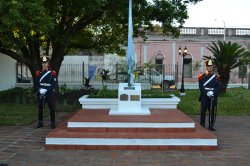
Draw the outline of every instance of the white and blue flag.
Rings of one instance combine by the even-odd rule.
[[[128,30],[128,50],[127,54],[128,70],[129,82],[127,83],[131,86],[134,86],[134,78],[135,78],[132,72],[133,72],[134,69],[135,71],[135,59],[134,54],[133,37],[133,32],[132,15],[132,0],[129,0],[129,13]]]

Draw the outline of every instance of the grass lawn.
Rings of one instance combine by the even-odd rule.
[[[218,98],[217,110],[217,114],[220,115],[250,115],[250,90],[248,90],[244,88],[229,88],[231,89],[227,89],[227,93],[223,95]],[[173,93],[182,99],[178,107],[178,108],[187,114],[199,114],[200,104],[198,100],[199,94],[199,90],[186,90],[186,96],[179,96],[178,92]]]
[[[217,114],[220,115],[250,115],[250,90],[242,88],[233,88],[227,90],[227,93],[219,97],[218,101],[218,105]],[[9,102],[8,103],[0,102],[0,125],[16,125],[20,126],[29,124],[37,120],[37,116],[38,112],[37,104],[20,104]],[[179,109],[187,114],[194,115],[198,115],[199,113],[200,104],[198,100],[199,94],[199,90],[186,90],[186,96],[179,96],[179,91],[168,92],[164,92],[164,95],[173,94],[180,98],[181,102],[178,105],[178,109]],[[81,104],[73,104],[57,103],[56,109],[58,112],[73,111],[81,108]],[[48,107],[46,104],[45,111],[45,116],[49,115]],[[162,95],[162,91],[154,91],[154,94],[158,93],[158,94]]]
[[[38,117],[38,109],[37,104],[24,104],[6,103],[0,103],[0,116],[1,122],[0,120],[0,125],[4,125],[21,126],[29,124],[34,122],[37,121]],[[56,111],[59,112],[68,112],[81,108],[80,104],[78,105],[69,105],[57,104]],[[44,111],[44,117],[49,116],[49,110],[47,105],[46,104]]]
[[[37,108],[33,105],[29,105],[25,104],[25,105],[20,104],[8,103],[1,103],[0,112],[0,116],[1,122],[0,120],[0,125],[25,125],[33,122],[37,120],[37,112],[38,114]],[[45,109],[45,116],[47,116],[47,112]]]

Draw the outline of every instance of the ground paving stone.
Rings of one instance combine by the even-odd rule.
[[[218,139],[219,148],[215,151],[142,151],[102,150],[47,150],[44,148],[45,136],[50,130],[49,119],[45,123],[45,127],[40,129],[36,129],[36,122],[27,126],[18,127],[14,126],[0,126],[0,166],[4,165],[13,166],[17,165],[20,166],[57,166],[62,165],[67,166],[78,166],[82,165],[91,166],[95,166],[99,165],[104,166],[152,166],[163,166],[167,165],[174,166],[186,165],[191,166],[212,166],[216,165],[223,166],[250,166],[250,116],[218,116],[216,123],[216,131],[214,132]],[[198,122],[200,116],[191,116],[191,118]],[[64,115],[59,115],[61,119]]]

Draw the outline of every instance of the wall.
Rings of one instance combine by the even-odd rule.
[[[223,40],[224,32],[226,39],[225,37],[226,42],[228,41],[235,42],[239,44],[244,47],[250,46],[250,29],[238,28],[227,28],[226,33],[223,28],[197,28],[193,27],[193,28],[186,27],[181,29],[179,38],[173,38],[164,34],[160,32],[154,32],[156,33],[150,32],[146,33],[147,38],[145,41],[140,37],[134,39],[135,54],[140,65],[143,65],[144,62],[154,62],[155,55],[160,54],[164,57],[163,64],[182,64],[182,57],[178,53],[179,46],[183,49],[186,46],[190,55],[191,55],[193,64],[199,61],[201,66],[198,72],[202,72],[204,69],[204,64],[202,60],[203,56],[212,56],[211,52],[207,48],[212,42],[216,42],[219,40]]]
[[[77,56],[71,55],[66,55],[65,57],[64,55],[64,59],[62,63],[63,64],[82,64],[83,62],[88,63],[88,55],[75,55]]]
[[[83,76],[83,63],[88,64],[88,56],[66,56],[68,55],[64,56],[64,59],[61,66],[58,78],[59,84],[68,83],[68,82],[73,83],[81,83],[83,78],[82,76]],[[88,70],[86,69],[84,69],[84,70]]]
[[[5,55],[0,53],[0,91],[9,89],[14,87],[16,82],[16,61],[8,56]]]

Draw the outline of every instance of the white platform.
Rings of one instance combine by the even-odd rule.
[[[82,109],[118,109],[118,98],[88,98],[88,95],[85,95],[80,98],[79,99],[80,104],[82,105]],[[141,100],[142,108],[145,107],[151,108],[168,109],[173,109],[177,108],[178,103],[180,102],[180,98],[179,98],[175,96],[173,94],[171,98],[142,98]]]
[[[189,146],[217,146],[217,139],[198,139],[200,138],[186,139],[184,138],[180,139],[176,138],[172,139],[138,139],[118,138],[46,138],[45,144],[48,145],[98,145],[138,145],[145,145],[150,146],[163,145],[171,145],[178,146],[182,145]]]
[[[135,122],[68,122],[67,125],[68,128],[171,128],[169,129],[174,128],[195,128],[195,123],[193,122],[187,123],[189,122],[183,123],[149,123],[143,122],[145,123]]]

